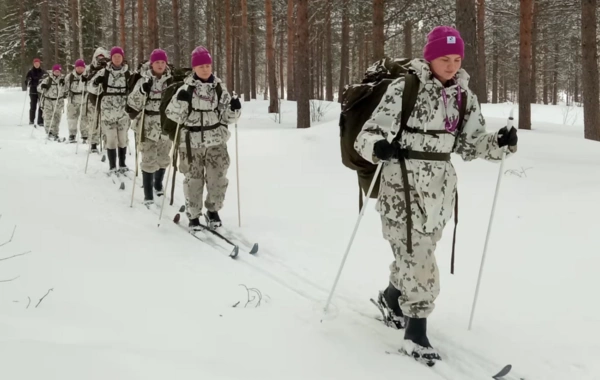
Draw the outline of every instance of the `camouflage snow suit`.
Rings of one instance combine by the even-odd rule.
[[[412,253],[408,248],[407,216],[401,165],[399,159],[393,158],[382,167],[380,192],[376,208],[381,215],[384,238],[390,242],[395,258],[390,267],[390,283],[401,292],[400,305],[404,315],[413,318],[427,318],[434,308],[434,302],[440,290],[438,269],[434,252],[445,225],[452,216],[457,186],[457,175],[450,160],[439,161],[415,159],[405,159],[410,191],[409,205],[412,216]],[[457,80],[445,89],[448,102],[447,111],[442,98],[443,83],[434,78],[427,62],[418,58],[410,62],[420,81],[418,96],[413,112],[408,121],[408,130],[401,131],[400,148],[412,151],[440,153],[458,153],[466,162],[480,157],[494,162],[502,158],[503,150],[498,146],[497,133],[486,133],[485,122],[476,97],[468,87],[469,75],[462,68],[457,74]],[[370,119],[364,126],[355,143],[355,149],[367,160],[376,164],[380,161],[374,154],[374,145],[377,141],[399,133],[404,77],[391,83],[386,93]],[[452,120],[459,120],[458,89],[459,85],[463,92],[462,101],[467,101],[465,120],[455,145],[456,132],[452,133],[445,131],[444,124],[446,114]]]
[[[92,96],[88,96],[87,103],[84,107],[86,108],[87,120],[87,125],[89,132],[91,144],[98,144],[100,141],[100,133],[99,116],[96,112],[96,99]],[[106,65],[104,63],[100,62],[99,57],[104,56],[106,61],[110,56],[110,52],[102,47],[98,47],[94,53],[91,64],[86,67],[85,75],[87,83],[89,87],[90,80]]]
[[[203,191],[205,183],[207,188],[207,196],[204,205],[208,211],[218,211],[222,208],[228,184],[227,173],[230,163],[230,159],[226,144],[231,136],[227,126],[239,117],[240,112],[230,110],[230,104],[231,97],[222,81],[214,75],[205,83],[192,74],[185,79],[184,84],[173,97],[166,110],[167,117],[177,123],[181,123],[178,149],[180,161],[179,169],[185,175],[184,186],[184,192],[186,199],[186,212],[189,219],[194,219],[200,217],[202,211]],[[189,106],[188,102],[178,100],[177,95],[182,91],[192,91],[191,110],[188,117]],[[220,100],[217,94],[217,86],[221,87],[222,91]]]
[[[40,82],[37,89],[39,94],[42,94],[42,107],[44,118],[44,126],[49,138],[58,138],[60,122],[64,111],[64,100],[66,96],[65,90],[64,76],[60,74],[57,78],[54,74],[50,74]],[[41,87],[46,85],[46,86],[50,86],[46,89]]]
[[[130,120],[128,115],[125,109],[127,101],[127,89],[128,67],[125,63],[117,70],[111,63],[105,68],[101,69],[90,81],[88,85],[88,91],[92,94],[100,96],[99,106],[100,110],[100,124],[102,129],[102,133],[106,136],[106,149],[126,148],[128,144],[128,140],[127,133],[129,128]],[[108,76],[106,90],[104,88],[103,83],[95,84],[96,78],[105,78],[105,74]]]
[[[83,74],[77,74],[75,70],[66,76],[65,81],[67,88],[67,116],[69,131],[69,136],[77,136],[77,126],[81,112],[80,132],[82,138],[87,139],[88,137],[87,119],[86,108],[84,103],[86,98],[85,93],[85,83],[82,79],[84,78]]]
[[[153,173],[168,166],[170,162],[170,156],[171,142],[168,135],[162,133],[161,123],[159,109],[162,97],[162,93],[168,86],[171,83],[172,77],[168,68],[160,79],[153,75],[150,69],[145,70],[141,73],[142,77],[137,82],[133,90],[129,95],[127,103],[130,107],[136,111],[141,111],[145,101],[144,121],[142,141],[139,148],[142,155],[141,166],[142,171],[149,173]],[[141,86],[149,80],[153,80],[150,94],[145,94]],[[140,113],[136,122],[136,133],[139,133],[139,123]]]

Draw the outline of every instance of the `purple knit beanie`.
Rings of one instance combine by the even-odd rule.
[[[202,46],[197,46],[193,51],[191,55],[191,62],[192,68],[198,66],[209,64],[212,64],[212,58],[209,52],[206,48]]]
[[[153,50],[150,56],[150,64],[152,65],[154,62],[159,61],[163,61],[168,62],[168,59],[167,54],[164,50],[160,49],[156,49],[154,50]]]
[[[75,68],[80,67],[85,68],[86,66],[85,62],[83,61],[85,60],[79,59],[77,60],[76,60],[75,64]]]
[[[116,46],[112,48],[110,52],[111,57],[116,54],[120,54],[123,58],[125,56],[124,54],[124,50],[120,47]]]
[[[428,41],[423,52],[426,61],[430,62],[436,59],[447,55],[456,54],[464,59],[464,42],[457,30],[448,26],[437,26],[427,35]]]
[[[53,64],[52,71],[62,71],[62,68],[60,64],[55,64],[54,66]]]

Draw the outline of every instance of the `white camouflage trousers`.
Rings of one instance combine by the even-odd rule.
[[[140,150],[142,156],[141,165],[142,172],[153,173],[161,169],[167,168],[171,160],[169,155],[172,144],[168,136],[169,135],[161,135],[158,141],[147,140],[141,143]]]
[[[88,129],[87,116],[86,114],[85,103],[82,108],[79,104],[68,103],[67,108],[67,116],[69,131],[69,136],[77,136],[77,125],[79,120],[80,112],[82,113],[81,120],[79,127],[81,132],[81,138],[88,138]]]
[[[193,160],[190,163],[187,156],[187,149],[181,147],[179,151],[180,160],[179,169],[185,176],[183,184],[186,201],[186,213],[189,219],[199,218],[202,212],[203,190],[206,183],[207,195],[204,205],[208,211],[219,211],[223,206],[225,196],[229,182],[226,175],[230,164],[230,158],[228,153],[226,144],[216,145],[216,146],[197,148],[192,148],[191,152]]]
[[[55,100],[45,99],[43,109],[44,123],[45,131],[57,137],[59,133],[59,127],[63,112],[64,112],[64,100],[61,99],[57,101]]]
[[[401,292],[399,303],[404,315],[413,318],[427,318],[435,307],[434,303],[440,291],[439,272],[434,252],[437,244],[442,236],[442,229],[438,229],[434,234],[424,234],[413,229],[412,234],[413,253],[407,253],[407,230],[406,225],[382,216],[382,228],[384,238],[390,242],[395,259],[390,265],[390,273],[389,282]]]
[[[128,146],[128,132],[130,124],[130,120],[127,116],[114,122],[108,123],[110,122],[101,121],[102,125],[102,131],[106,138],[106,149],[111,149],[124,148]]]

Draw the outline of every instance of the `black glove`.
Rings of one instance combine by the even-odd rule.
[[[498,131],[498,143],[499,147],[509,146],[512,147],[517,145],[518,141],[517,131],[515,127],[511,127],[510,131],[506,128],[508,127],[504,127]]]
[[[60,85],[63,86],[65,85],[65,80],[64,79],[60,79],[59,82]]]
[[[375,156],[381,160],[387,161],[392,157],[399,147],[398,142],[394,140],[391,144],[385,139],[377,141],[374,145],[373,150]]]
[[[177,95],[177,100],[181,101],[185,101],[190,102],[192,99],[192,94],[189,92],[185,90],[180,90]]]
[[[46,83],[43,83],[41,86],[42,89],[48,89],[49,87],[50,86]]]
[[[81,79],[82,82],[85,83],[89,80],[86,76],[82,76]]]
[[[230,104],[230,109],[233,111],[240,110],[242,107],[239,98],[235,97],[231,99]]]
[[[152,79],[149,79],[149,80],[142,84],[141,89],[142,87],[143,93],[148,94],[150,93],[153,83]]]
[[[103,81],[103,77],[101,76],[97,77],[96,77],[94,81],[93,80],[93,84],[96,86],[99,86],[102,82]]]

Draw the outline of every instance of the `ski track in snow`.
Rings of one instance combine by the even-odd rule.
[[[138,177],[134,207],[129,207],[133,180],[125,179],[125,191],[104,178],[108,165],[93,154],[87,175],[83,174],[88,147],[67,144],[45,143],[43,130],[18,125],[24,92],[0,88],[0,159],[4,181],[0,203],[0,244],[17,223],[16,240],[0,250],[0,258],[32,249],[29,255],[0,262],[0,280],[21,274],[20,279],[0,285],[0,354],[8,361],[1,369],[12,379],[28,379],[55,371],[59,379],[99,378],[149,379],[202,377],[224,379],[274,378],[299,379],[369,378],[488,379],[508,363],[514,364],[508,379],[600,379],[599,365],[594,364],[600,350],[594,336],[598,336],[598,305],[589,302],[599,284],[593,273],[599,239],[592,231],[600,207],[595,201],[600,182],[600,144],[583,140],[581,124],[560,126],[561,108],[533,105],[534,132],[520,131],[519,153],[507,163],[473,331],[466,330],[498,166],[481,161],[466,164],[455,157],[461,195],[456,274],[448,277],[451,223],[437,251],[443,289],[429,324],[430,338],[445,360],[430,369],[398,353],[403,332],[389,329],[374,319],[379,313],[368,300],[386,285],[391,251],[381,236],[379,220],[370,203],[327,316],[322,311],[357,214],[355,175],[340,163],[337,131],[338,104],[332,104],[322,121],[306,132],[294,129],[295,104],[283,101],[282,125],[266,114],[266,101],[245,103],[239,125],[242,228],[237,228],[234,137],[228,142],[231,159],[229,190],[221,218],[245,243],[260,243],[258,257],[250,256],[242,244],[237,260],[229,259],[230,245],[201,244],[170,222],[184,201],[181,172],[177,175],[174,206],[166,204],[161,227],[157,228],[160,201],[149,211],[142,205],[143,191]],[[490,131],[502,127],[511,105],[483,105]],[[246,303],[246,292],[239,284],[258,288],[265,296],[260,308],[231,308],[237,302]],[[32,308],[51,287],[55,288],[37,309]],[[61,136],[67,132],[66,112],[61,123]],[[133,169],[136,156],[128,154],[127,165]],[[573,325],[572,331],[561,331],[566,322]],[[25,309],[28,296],[34,305]],[[184,213],[180,223],[188,224]],[[170,197],[170,181],[165,192]]]

